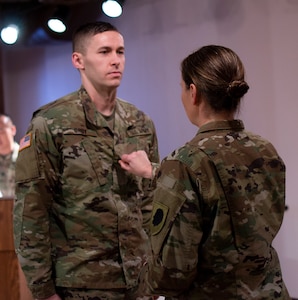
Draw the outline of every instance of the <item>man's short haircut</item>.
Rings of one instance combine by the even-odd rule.
[[[82,25],[74,32],[72,42],[72,48],[73,52],[78,52],[83,53],[85,49],[85,45],[87,41],[87,39],[99,33],[102,33],[108,31],[114,31],[119,32],[117,28],[113,25],[107,22],[97,21],[99,22],[93,22],[87,23]]]

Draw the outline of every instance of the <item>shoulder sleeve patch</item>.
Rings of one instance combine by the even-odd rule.
[[[38,157],[36,153],[36,147],[34,147],[34,137],[31,132],[23,137],[20,142],[19,152],[17,157],[15,169],[16,169],[15,175],[15,179],[16,183],[22,182],[26,181],[31,180],[40,176],[40,171],[39,166]]]
[[[23,151],[22,150],[31,146],[32,134],[31,132],[27,134],[20,140],[19,147],[19,151]]]
[[[154,235],[158,234],[164,226],[169,209],[167,206],[159,202],[154,202],[153,211],[152,211],[151,230],[151,234]]]

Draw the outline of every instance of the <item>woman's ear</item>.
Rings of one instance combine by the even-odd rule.
[[[198,96],[197,89],[195,85],[196,84],[191,83],[190,86],[191,102],[194,106],[195,105],[198,103]]]

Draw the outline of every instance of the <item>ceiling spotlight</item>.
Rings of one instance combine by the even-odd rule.
[[[61,7],[59,7],[55,13],[53,15],[48,21],[47,23],[49,28],[53,31],[57,33],[62,33],[66,31],[66,19],[69,13],[68,8],[67,8],[63,6]]]
[[[0,34],[1,36],[2,41],[7,44],[13,44],[17,41],[19,33],[19,29],[17,25],[11,24],[2,29]]]
[[[105,14],[110,17],[119,17],[122,13],[122,6],[121,4],[125,1],[115,0],[107,0],[102,3],[102,9]]]
[[[62,33],[66,31],[66,25],[60,20],[56,18],[51,18],[53,19],[48,20],[48,27],[53,31],[58,33]]]

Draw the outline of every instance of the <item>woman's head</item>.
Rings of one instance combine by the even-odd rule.
[[[236,111],[239,105],[240,100],[249,88],[248,84],[244,81],[245,73],[243,64],[237,54],[230,49],[222,46],[213,45],[209,45],[201,48],[191,54],[184,59],[181,64],[181,69],[182,79],[187,87],[190,87],[191,83],[195,85],[199,96],[202,96],[212,109],[216,112],[224,112],[222,111],[232,112]]]

